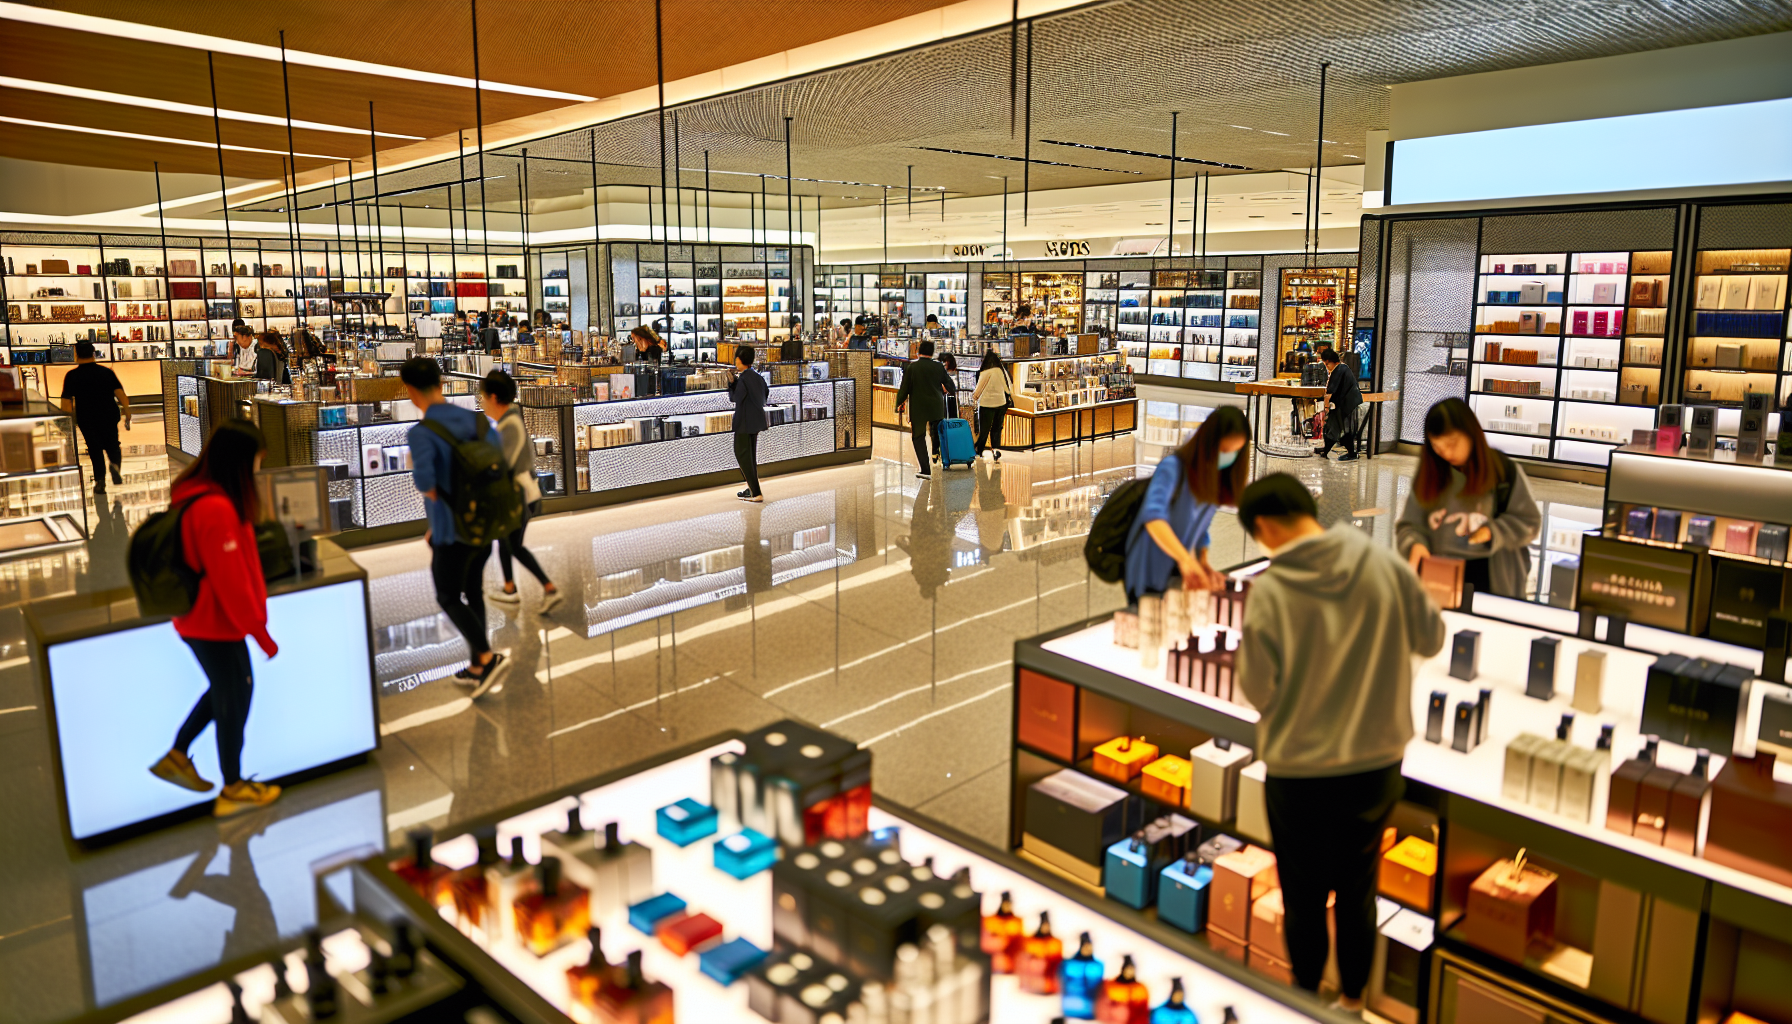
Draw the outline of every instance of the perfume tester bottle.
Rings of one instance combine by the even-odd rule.
[[[1103,984],[1104,964],[1094,956],[1092,939],[1088,931],[1080,934],[1077,953],[1063,962],[1061,971],[1062,1005],[1063,1014],[1066,1018],[1090,1020],[1095,1019],[1096,1003]]]
[[[663,983],[646,979],[642,973],[640,950],[629,952],[625,965],[615,973],[614,982],[599,989],[595,998],[594,1017],[601,1024],[675,1024],[673,991]]]
[[[411,849],[411,855],[392,864],[392,870],[426,901],[435,906],[443,906],[448,902],[447,880],[452,873],[451,869],[435,863],[432,858],[433,832],[425,827],[408,833]]]
[[[539,957],[585,935],[590,923],[590,903],[588,891],[584,887],[562,878],[560,860],[545,856],[536,867],[538,890],[518,898],[514,905],[514,916],[518,936],[525,946]]]
[[[1198,1024],[1198,1019],[1193,1010],[1186,1006],[1184,989],[1181,978],[1173,978],[1171,991],[1166,1002],[1153,1010],[1149,1019],[1150,1024]]]
[[[606,961],[601,944],[601,929],[595,926],[588,929],[587,935],[591,946],[589,957],[585,963],[574,965],[566,970],[570,1000],[589,1009],[595,1009],[597,993],[612,982],[615,968]]]
[[[1024,942],[1024,924],[1014,912],[1010,893],[1002,892],[997,912],[982,919],[980,944],[983,951],[990,956],[992,973],[1001,974],[1015,973],[1016,960]]]
[[[517,899],[538,889],[537,876],[524,854],[524,838],[515,834],[511,839],[508,857],[502,857],[486,868],[486,891],[491,915],[496,921],[500,940],[515,939],[517,935],[514,908]]]
[[[1117,975],[1103,984],[1097,1001],[1095,1019],[1103,1024],[1148,1024],[1150,1009],[1146,985],[1137,980],[1135,964],[1129,954],[1125,957]]]
[[[1034,934],[1024,940],[1015,968],[1021,989],[1030,993],[1046,995],[1057,994],[1061,986],[1060,972],[1063,961],[1063,943],[1052,932],[1048,912],[1042,911]]]
[[[498,921],[498,915],[492,912],[492,888],[489,875],[490,869],[503,861],[496,848],[496,829],[482,830],[475,836],[478,853],[475,863],[452,873],[447,880],[447,889],[458,927],[467,935],[481,934],[489,943],[501,937],[501,926]]]

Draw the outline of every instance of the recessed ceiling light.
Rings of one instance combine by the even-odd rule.
[[[29,126],[188,146],[211,149],[218,148],[215,143],[73,125],[46,122],[0,115],[0,122],[12,123]],[[221,148],[226,150],[286,156],[286,151],[225,144]],[[349,157],[296,152],[296,156],[335,161],[348,161]]]
[[[1252,219],[1263,219],[1266,215],[1246,215]]]
[[[0,87],[48,93],[68,97],[208,117],[213,114],[213,108],[198,105],[84,88],[75,86],[0,76]],[[216,112],[221,119],[284,127],[288,123],[281,117],[219,108]],[[295,128],[363,136],[367,134],[366,129],[342,126],[294,118],[290,125]],[[386,132],[374,132],[379,137],[420,141],[424,137]]]
[[[1264,132],[1269,134],[1281,136],[1287,136],[1291,133],[1273,131],[1265,129]]]
[[[0,18],[138,41],[162,44],[277,62],[283,58],[280,47],[251,43],[234,39],[9,2],[0,2]],[[477,84],[482,90],[578,102],[592,102],[596,97],[492,81],[424,71],[289,49],[283,55],[290,64],[472,89]]]

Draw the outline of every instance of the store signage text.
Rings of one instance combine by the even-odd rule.
[[[965,258],[980,257],[986,255],[987,245],[983,244],[976,244],[972,245],[955,245],[951,247],[951,255],[955,258]]]
[[[1086,256],[1090,255],[1090,246],[1086,240],[1047,240],[1045,244],[1045,255],[1052,257],[1065,257]]]

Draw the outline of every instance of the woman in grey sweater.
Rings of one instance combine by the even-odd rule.
[[[481,382],[482,406],[486,414],[496,425],[502,449],[523,496],[524,506],[522,521],[514,532],[498,541],[500,564],[504,581],[503,590],[490,594],[490,599],[513,609],[522,603],[513,577],[513,561],[520,562],[543,586],[544,593],[540,613],[546,615],[557,609],[564,599],[533,555],[524,545],[524,535],[529,519],[540,511],[541,493],[535,477],[534,448],[519,408],[515,406],[518,390],[515,380],[503,370],[492,370]]]
[[[1451,397],[1437,403],[1427,412],[1424,427],[1427,442],[1420,455],[1420,464],[1396,528],[1396,545],[1416,570],[1426,556],[1458,558],[1464,562],[1463,580],[1477,591],[1521,599],[1525,596],[1530,565],[1529,545],[1538,535],[1542,520],[1524,473],[1512,459],[1490,447],[1474,412],[1462,399]]]

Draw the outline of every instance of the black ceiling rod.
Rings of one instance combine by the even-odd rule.
[[[1011,16],[1010,60],[1010,135],[1012,139],[1017,127],[1018,93],[1019,89],[1018,72],[1019,55],[1018,44],[1018,34],[1019,20],[1018,16],[1019,0],[1013,0]]]
[[[1023,164],[1023,226],[1028,225],[1030,206],[1030,178],[1031,112],[1032,69],[1033,59],[1033,20],[1028,20],[1027,26],[1025,89],[1024,149]]]
[[[769,205],[767,200],[766,181],[765,175],[761,174],[760,217],[760,230],[761,244],[769,244]]]
[[[1211,203],[1211,172],[1203,172],[1202,181],[1205,187],[1205,197],[1202,202],[1203,210],[1201,225],[1201,255],[1204,261],[1207,254],[1208,232],[1210,214],[1206,211],[1207,205]]]
[[[377,255],[372,269],[375,274],[384,277],[384,250],[383,217],[378,199],[379,195],[377,152],[377,134],[375,126],[374,102],[369,100],[369,129],[372,182],[372,201],[370,215],[371,226],[375,226],[374,235]],[[382,303],[381,322],[385,324],[384,302]],[[405,287],[401,281],[400,286]]]
[[[483,162],[483,135],[482,92],[479,80],[479,49],[476,0],[469,0],[472,30],[472,52],[473,66],[477,156],[476,167],[480,180],[482,252],[482,273],[488,277],[491,273],[489,247],[488,213]]]
[[[519,183],[519,220],[520,242],[525,268],[525,283],[527,280],[527,252],[529,236],[528,227],[529,198],[528,185],[528,151],[525,146],[521,151],[521,158],[518,165]]]
[[[675,111],[672,116],[673,177],[674,203],[679,243],[683,242],[684,231],[682,219],[682,184],[679,116]]]
[[[457,134],[457,142],[459,146],[458,166],[461,179],[460,193],[461,197],[462,227],[461,231],[463,247],[470,249],[470,219],[468,190],[466,184],[466,171],[464,157],[465,130],[460,130]],[[453,260],[454,272],[458,276],[458,260]],[[458,295],[455,304],[458,312]],[[452,209],[449,216],[452,220]]]
[[[907,204],[906,213],[907,218],[912,222],[913,165],[907,165],[907,187],[906,200]]]
[[[220,203],[223,216],[227,256],[226,263],[231,285],[231,303],[233,309],[237,309],[235,296],[234,271],[234,257],[228,213],[229,204],[221,137],[221,120],[219,115],[213,55],[208,51],[208,76],[210,83],[216,152],[220,187]]]
[[[666,164],[667,155],[664,55],[663,46],[663,31],[662,0],[655,0],[656,75],[657,79],[661,190],[661,218],[662,234],[669,234],[669,222],[666,207],[668,181]]]
[[[1008,261],[1008,247],[1007,226],[1008,204],[1008,177],[1003,175],[1002,236],[1002,260],[1005,265]],[[1011,294],[1017,294],[1017,291]]]
[[[888,247],[888,188],[886,185],[883,189],[883,201],[880,209],[882,220],[883,242],[883,264],[889,263]]]
[[[159,161],[152,161],[157,199],[158,226],[163,262],[162,266],[164,274],[168,272],[169,263],[167,256],[167,241],[159,166]],[[173,342],[173,313],[171,288],[167,304],[169,327],[169,341]],[[172,343],[169,348],[170,355],[176,354]]]
[[[713,215],[711,203],[711,196],[709,150],[705,149],[704,154],[704,189],[705,211],[705,238],[707,243],[713,244]]]
[[[1317,219],[1320,214],[1321,178],[1323,171],[1323,156],[1326,89],[1329,62],[1321,62],[1319,86],[1316,149],[1314,173],[1311,183],[1312,193],[1312,212],[1309,222],[1312,239],[1312,247],[1307,266],[1312,267],[1316,261],[1319,248],[1319,224]]]
[[[288,159],[291,175],[291,186],[286,204],[292,250],[291,288],[295,298],[295,310],[301,327],[306,324],[306,316],[303,289],[299,281],[300,237],[298,212],[296,207],[297,173],[288,67],[284,42],[284,30],[280,30],[281,67],[288,145]]]
[[[601,244],[601,217],[598,198],[598,188],[597,165],[595,149],[595,132],[588,133],[589,154],[592,188],[592,204],[594,227],[594,245]],[[525,149],[525,158],[527,153]]]
[[[784,128],[786,159],[786,174],[787,200],[786,212],[787,230],[787,247],[792,248],[792,253],[786,254],[794,261],[794,236],[791,222],[792,198],[793,194],[791,130],[792,116],[784,116]]]
[[[1170,169],[1169,182],[1169,215],[1167,219],[1167,256],[1174,257],[1174,244],[1176,160],[1179,111],[1172,111],[1171,150],[1169,165]]]

